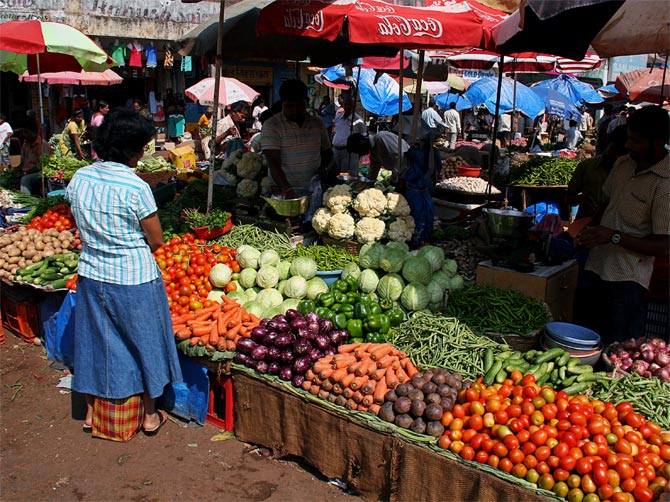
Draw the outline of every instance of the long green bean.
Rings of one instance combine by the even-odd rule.
[[[214,240],[214,242],[227,247],[236,249],[242,245],[250,245],[261,251],[272,249],[276,251],[282,259],[288,256],[293,252],[293,247],[288,237],[284,234],[277,231],[270,231],[264,230],[254,225],[234,225],[228,233]]]
[[[513,170],[510,179],[511,184],[517,185],[540,186],[547,186],[566,185],[570,180],[575,170],[578,163],[576,160],[557,157],[534,157]]]
[[[489,347],[496,353],[508,350],[508,346],[475,334],[464,324],[457,319],[444,317],[421,312],[416,312],[408,321],[393,329],[389,340],[393,345],[406,352],[411,359],[421,367],[440,367],[459,372],[462,376],[473,380],[484,375],[484,354]]]
[[[358,263],[358,256],[352,254],[342,247],[329,245],[313,245],[309,246],[299,246],[295,248],[287,259],[291,260],[296,257],[302,256],[311,258],[315,260],[317,264],[318,270],[328,271],[329,270],[341,270],[350,262]]]

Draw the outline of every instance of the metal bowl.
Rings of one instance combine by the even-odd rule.
[[[489,208],[482,209],[487,215],[489,227],[491,231],[494,235],[503,237],[516,236],[528,229],[531,226],[534,219],[534,215],[518,211],[510,210],[504,210]]]
[[[295,190],[297,197],[289,199],[284,198],[279,195],[273,195],[270,197],[263,197],[266,202],[273,208],[278,215],[288,217],[293,217],[305,214],[309,208],[310,194],[307,190]]]

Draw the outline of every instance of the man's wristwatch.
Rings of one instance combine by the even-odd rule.
[[[613,244],[617,245],[620,243],[621,239],[621,234],[617,231],[615,231],[612,235],[610,239],[610,242]]]

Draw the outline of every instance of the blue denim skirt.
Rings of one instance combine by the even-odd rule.
[[[160,278],[145,284],[135,285],[120,285],[101,282],[80,276],[78,280],[76,297],[73,390],[104,398],[119,399],[146,392],[153,398],[161,396],[166,385],[183,381],[172,331],[168,303],[163,283]]]

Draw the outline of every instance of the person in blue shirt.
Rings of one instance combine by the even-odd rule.
[[[143,429],[147,435],[155,434],[168,417],[156,410],[155,399],[163,394],[165,385],[181,382],[182,377],[172,332],[168,301],[160,270],[152,254],[163,242],[161,225],[157,215],[157,208],[150,187],[133,172],[154,132],[152,123],[133,110],[118,109],[109,113],[97,131],[93,147],[101,160],[76,172],[67,188],[66,195],[81,235],[83,247],[80,257],[76,304],[73,390],[86,395],[87,407],[84,431],[89,433],[93,428],[94,399],[123,399],[142,394],[144,407]]]
[[[336,113],[336,109],[333,103],[331,103],[330,97],[326,95],[322,99],[321,103],[319,107],[319,115],[324,123],[328,133],[330,139],[332,139],[333,131],[333,126]]]

